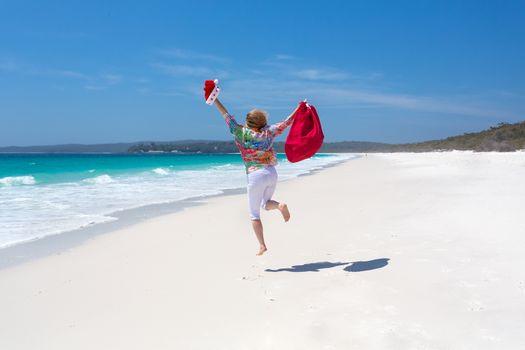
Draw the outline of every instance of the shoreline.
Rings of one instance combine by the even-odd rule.
[[[221,189],[221,193],[209,195],[196,196],[171,202],[149,204],[128,209],[120,210],[106,214],[105,215],[116,219],[87,225],[78,228],[14,243],[0,248],[0,270],[33,260],[42,258],[52,255],[60,254],[65,251],[83,244],[91,239],[101,235],[110,234],[114,231],[126,228],[154,218],[179,212],[191,207],[205,205],[211,198],[226,197],[246,193],[246,187],[244,183],[242,187],[225,189]],[[326,169],[340,165],[353,160],[359,159],[362,155],[357,153],[353,154],[345,153],[356,157],[349,159],[342,159],[318,168],[312,168],[306,173],[302,173],[290,178],[279,181],[279,183],[291,181],[301,177],[314,175]]]

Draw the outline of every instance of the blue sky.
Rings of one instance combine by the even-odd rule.
[[[70,143],[97,143],[148,140],[210,139],[225,140],[230,138],[220,114],[203,102],[202,89],[203,79],[220,78],[222,88],[221,99],[228,109],[242,121],[246,112],[256,107],[268,110],[272,123],[287,116],[299,100],[306,98],[318,108],[327,141],[354,140],[389,142],[409,142],[432,139],[481,130],[498,123],[525,121],[525,1],[140,1],[0,1],[0,146]]]

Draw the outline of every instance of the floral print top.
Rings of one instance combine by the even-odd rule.
[[[277,158],[272,147],[274,138],[284,132],[287,127],[291,125],[295,117],[295,113],[282,122],[265,127],[259,132],[245,126],[238,124],[233,116],[225,113],[224,117],[232,135],[234,136],[236,145],[240,151],[242,158],[244,162],[247,174],[270,165],[277,165]]]

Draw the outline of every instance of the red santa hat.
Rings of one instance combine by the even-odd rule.
[[[208,105],[212,105],[214,103],[220,92],[220,89],[218,85],[218,79],[214,79],[216,80],[206,80],[204,86],[204,96],[205,100]]]

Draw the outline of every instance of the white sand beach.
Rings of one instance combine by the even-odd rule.
[[[288,202],[293,218],[285,224],[277,212],[264,212],[262,217],[269,251],[263,257],[255,257],[258,246],[247,216],[247,199],[245,194],[208,198],[205,205],[154,218],[93,238],[67,250],[0,269],[0,349],[16,349],[340,349],[525,349],[525,152],[497,153],[446,152],[417,154],[373,154],[278,184],[275,199]]]

